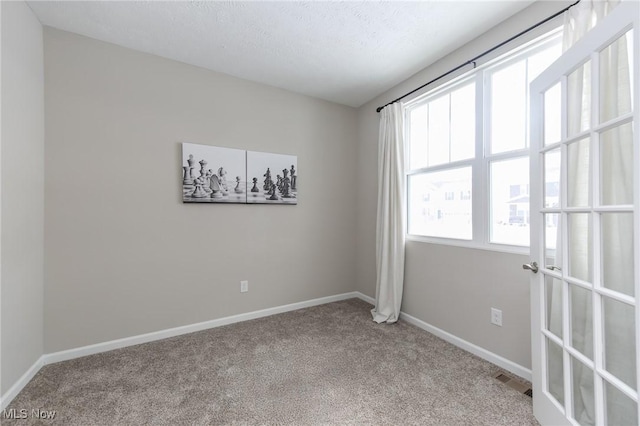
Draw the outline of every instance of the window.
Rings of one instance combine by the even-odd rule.
[[[410,233],[418,235],[428,235],[438,237],[464,239],[469,240],[472,236],[471,209],[471,200],[455,199],[455,193],[462,191],[471,193],[471,167],[463,167],[454,169],[416,174],[409,176],[408,184],[409,192],[409,216],[415,219],[410,222]]]
[[[408,232],[410,236],[465,241],[470,245],[501,245],[526,247],[529,243],[529,83],[561,54],[560,32],[555,31],[528,45],[511,52],[487,65],[478,68],[455,81],[438,88],[407,104],[405,112],[407,127],[407,196]]]

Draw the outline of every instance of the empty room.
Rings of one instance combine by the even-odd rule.
[[[640,368],[640,113],[640,2],[636,0],[402,1],[19,1],[1,1],[0,298],[0,423],[8,425],[269,424],[304,425],[638,425]]]

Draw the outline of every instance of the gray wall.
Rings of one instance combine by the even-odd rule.
[[[356,110],[250,82],[45,27],[46,184],[45,205],[45,349],[47,353],[354,290],[355,277],[355,214]],[[298,206],[182,204],[180,141],[298,155],[300,193]],[[239,293],[239,280],[249,280],[249,293]]]
[[[43,354],[43,258],[44,170],[44,82],[42,26],[24,2],[1,2],[2,54],[1,206],[1,272],[0,276],[1,322],[1,376],[0,391],[3,395],[33,364]]]
[[[531,368],[529,305],[529,276],[521,270],[521,265],[529,257],[520,255],[409,241],[406,248],[405,287],[402,310],[407,313],[527,368]],[[376,108],[415,88],[470,59],[566,6],[568,2],[551,1],[536,3],[464,46],[358,109],[358,174],[357,237],[356,282],[357,290],[374,298],[376,277],[375,258],[375,226],[376,222],[378,114]],[[503,328],[490,324],[490,307],[503,309]],[[520,39],[520,43],[561,24],[561,20],[557,20],[542,29]],[[518,45],[513,43],[491,56],[494,57]]]

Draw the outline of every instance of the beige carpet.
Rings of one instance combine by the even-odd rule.
[[[2,425],[43,424],[31,418],[31,409],[56,410],[54,423],[64,425],[221,424],[285,424],[306,425],[329,424],[404,425],[534,425],[531,398],[512,389],[492,377],[497,367],[409,324],[379,325],[371,321],[370,305],[356,298],[241,323],[45,366],[8,407],[30,412],[26,420],[2,420]]]

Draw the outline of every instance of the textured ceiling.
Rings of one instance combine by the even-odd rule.
[[[255,2],[233,1],[187,2],[132,1],[128,2],[78,1],[28,1],[30,6],[43,24],[141,51],[184,62],[249,80],[355,107],[360,106],[529,5],[532,1],[383,1],[311,1]]]

